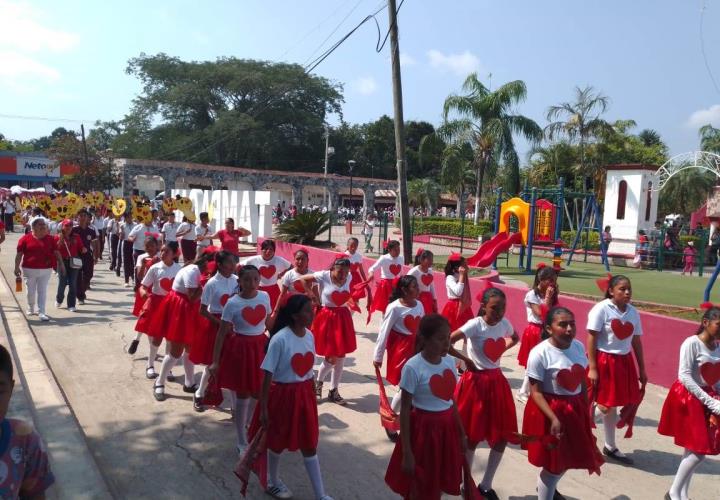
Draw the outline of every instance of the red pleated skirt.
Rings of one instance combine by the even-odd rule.
[[[589,473],[600,473],[600,467],[604,461],[597,447],[596,439],[592,432],[588,406],[582,394],[571,396],[562,396],[544,393],[544,397],[562,425],[564,433],[559,441],[549,434],[550,423],[531,397],[527,402],[523,418],[522,433],[529,440],[523,443],[522,448],[528,450],[528,461],[535,466],[545,468],[553,474],[560,474],[569,469],[587,469]]]
[[[152,337],[164,337],[165,327],[162,316],[162,306],[167,296],[162,296],[155,294],[150,294],[143,305],[140,312],[135,326],[135,330]]]
[[[510,386],[500,368],[473,372],[467,371],[461,376],[455,390],[455,399],[460,417],[469,442],[475,444],[486,440],[491,447],[502,441],[518,444],[517,434],[518,430],[516,412]]]
[[[411,444],[415,462],[415,472],[412,476],[404,474],[402,470],[402,443],[397,441],[385,475],[385,480],[391,490],[405,498],[411,497],[415,500],[439,500],[442,494],[459,495],[464,457],[461,450],[459,433],[452,408],[441,412],[430,412],[417,409],[413,409],[410,415]]]
[[[520,346],[517,357],[519,364],[524,367],[527,367],[527,363],[530,351],[542,341],[542,326],[535,323],[529,323],[523,332]]]
[[[268,286],[259,286],[259,290],[266,292],[269,296],[271,305],[271,310],[275,310],[274,309],[280,297],[281,292],[280,287],[276,284]]]
[[[163,320],[165,324],[165,336],[166,340],[187,345],[191,345],[195,333],[204,327],[203,319],[199,314],[200,301],[191,302],[187,295],[172,290],[167,296],[161,308]]]
[[[265,355],[265,349],[268,339],[264,334],[250,336],[233,333],[226,336],[223,346],[218,373],[219,384],[221,388],[225,388],[241,394],[249,394],[256,398],[259,394],[264,376],[260,367]]]
[[[212,364],[213,354],[217,332],[219,327],[209,321],[205,318],[201,317],[204,323],[203,327],[194,332],[192,343],[190,347],[189,360],[195,364],[208,365]],[[213,314],[216,318],[220,319],[221,314]]]
[[[710,422],[710,412],[695,396],[690,393],[680,381],[676,381],[671,387],[664,403],[658,428],[658,432],[662,435],[674,437],[674,443],[679,446],[690,450],[698,454],[707,455],[720,455],[720,429],[717,424]],[[715,399],[720,399],[720,395],[707,386],[702,389]]]
[[[433,313],[435,300],[434,300],[431,292],[427,291],[420,293],[418,299],[422,304],[424,308],[424,313],[427,315]]]
[[[631,353],[623,355],[611,354],[597,350],[597,362],[598,378],[596,402],[601,405],[608,407],[620,407],[630,404],[637,404],[641,400],[638,376],[633,357]]]
[[[407,335],[391,330],[389,334],[386,347],[387,353],[386,379],[393,385],[398,385],[400,381],[402,369],[407,361],[415,354],[415,344],[416,338],[415,334]]]
[[[370,315],[375,311],[379,311],[384,314],[389,303],[389,299],[392,294],[394,286],[394,280],[390,279],[381,279],[377,284],[370,307],[369,313]]]
[[[474,318],[470,307],[465,307],[461,313],[460,310],[461,302],[457,299],[451,299],[444,305],[442,312],[442,316],[446,317],[450,324],[451,333],[452,332],[457,330],[470,320]]]
[[[285,450],[291,451],[317,449],[319,434],[318,413],[313,378],[303,382],[293,383],[273,383],[270,388],[268,399],[268,421],[267,448],[275,452],[279,453]],[[249,440],[254,437],[260,426],[260,405],[257,404],[249,430]]]
[[[357,347],[356,340],[356,335],[350,311],[347,307],[321,307],[317,313],[312,324],[311,330],[314,336],[317,355],[325,357],[343,357],[355,351]]]
[[[136,290],[135,293],[133,310],[132,311],[132,316],[139,317],[141,311],[144,304],[147,299],[147,295],[145,298],[141,297],[138,290]],[[148,290],[148,294],[150,293]]]
[[[358,301],[366,296],[366,290],[364,286],[357,291],[354,286],[363,282],[362,276],[361,276],[359,271],[352,265],[351,272],[351,296],[353,300]]]

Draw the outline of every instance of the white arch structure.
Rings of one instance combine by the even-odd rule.
[[[666,162],[657,170],[656,174],[659,180],[657,188],[653,191],[660,191],[666,184],[668,180],[680,171],[690,168],[700,168],[711,172],[720,178],[720,155],[714,153],[703,151],[696,151],[694,152],[689,152],[678,155],[670,159]]]

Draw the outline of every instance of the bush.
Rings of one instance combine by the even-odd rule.
[[[699,250],[699,246],[701,245],[702,239],[701,237],[693,235],[681,235],[679,238],[682,245],[684,247],[686,246],[688,242],[693,241],[694,243],[695,248]]]
[[[432,234],[461,237],[461,220],[455,219],[436,217],[430,218],[416,218],[414,225],[414,235]],[[483,220],[479,222],[477,226],[473,225],[472,220],[465,219],[464,236],[470,238],[476,238],[492,232],[493,227],[492,221]]]
[[[280,224],[275,228],[275,236],[278,240],[301,244],[312,244],[322,233],[327,232],[330,225],[330,217],[329,213],[322,213],[318,210],[308,212],[298,213],[295,218],[288,219]]]
[[[600,250],[599,233],[597,232],[591,231],[587,233],[583,230],[580,240],[578,244],[578,249],[585,249],[586,234],[589,234],[589,241],[588,250]],[[561,238],[564,242],[567,248],[571,248],[576,236],[577,231],[561,231]]]

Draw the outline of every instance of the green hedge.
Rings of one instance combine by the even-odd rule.
[[[461,237],[461,221],[457,219],[439,218],[434,217],[432,218],[416,218],[414,224],[414,235],[432,234]],[[483,220],[479,222],[477,226],[473,225],[472,220],[465,219],[464,234],[465,237],[476,238],[492,232],[493,225],[492,221]]]
[[[699,246],[702,239],[701,237],[693,235],[681,235],[679,238],[683,246],[686,246],[689,241],[693,241],[696,248]]]

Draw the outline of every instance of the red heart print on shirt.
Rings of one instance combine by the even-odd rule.
[[[505,351],[506,343],[504,338],[502,337],[495,339],[486,339],[483,346],[483,351],[486,357],[494,363],[496,362]]]
[[[700,367],[700,372],[705,382],[710,386],[714,386],[720,379],[720,362],[715,363],[705,362]]]
[[[345,304],[350,298],[350,293],[346,291],[333,291],[330,297],[333,303],[337,306],[341,306]]]
[[[396,276],[400,273],[401,269],[401,265],[399,264],[391,264],[388,269],[390,273]]]
[[[276,268],[273,264],[269,266],[264,266],[259,268],[259,273],[263,278],[268,279],[272,278],[275,274],[276,270]]]
[[[419,325],[421,318],[420,316],[413,316],[409,315],[404,317],[403,322],[404,326],[411,334],[415,334]]]
[[[431,377],[429,381],[429,385],[432,393],[435,397],[448,401],[452,399],[454,393],[456,382],[455,377],[452,371],[448,369],[445,369],[442,375],[436,374]]]
[[[314,357],[313,353],[308,351],[304,354],[297,353],[292,356],[291,361],[291,365],[294,372],[300,377],[304,376],[312,369],[314,362]]]
[[[293,287],[297,292],[301,293],[305,293],[305,288],[303,282],[300,280],[298,280],[293,283]]]
[[[168,292],[171,291],[174,278],[164,278],[160,279],[159,284],[161,288]]]
[[[220,301],[220,303],[223,307],[226,304],[230,297],[230,295],[229,294],[225,294],[221,296]]]
[[[266,308],[261,304],[259,304],[254,307],[247,307],[243,308],[242,312],[242,316],[245,321],[251,325],[256,326],[264,320],[266,316]]]
[[[561,387],[570,392],[575,391],[585,376],[585,369],[579,364],[573,364],[571,368],[558,371],[556,378],[557,382]]]
[[[433,277],[431,274],[423,274],[421,278],[422,283],[427,287],[428,286],[432,283],[434,278]]]
[[[618,319],[613,319],[610,325],[613,332],[618,339],[623,340],[631,336],[634,332],[634,325],[630,322],[624,322]]]

